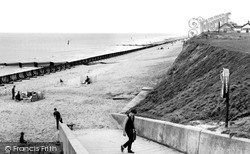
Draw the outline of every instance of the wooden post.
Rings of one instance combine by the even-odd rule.
[[[218,34],[220,31],[220,22],[218,22]]]
[[[19,67],[22,68],[22,64],[23,63],[19,62]]]
[[[229,114],[229,90],[227,95],[226,93],[226,111],[225,124],[225,128],[228,128]]]

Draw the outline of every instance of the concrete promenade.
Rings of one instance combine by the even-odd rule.
[[[125,138],[122,134],[122,131],[117,129],[89,129],[85,130],[73,131],[78,140],[81,142],[90,154],[121,154],[120,147],[123,144],[128,140],[127,135]],[[167,147],[137,136],[137,138],[135,142],[134,142],[132,146],[132,150],[137,154],[181,154],[181,153],[177,151]],[[123,153],[127,153],[127,148],[126,150],[125,148]]]

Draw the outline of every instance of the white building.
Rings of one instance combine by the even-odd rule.
[[[219,30],[221,31],[219,32],[224,32],[228,33],[232,32],[243,33],[250,33],[250,24],[249,20],[246,24],[242,25],[242,26],[230,23],[226,23],[220,26]]]
[[[244,33],[249,33],[250,29],[250,24],[248,20],[248,23],[244,24],[241,28],[241,32]]]
[[[231,33],[229,32],[234,32],[234,26],[233,25],[229,23],[224,23],[226,24],[221,25],[219,29],[220,32]]]

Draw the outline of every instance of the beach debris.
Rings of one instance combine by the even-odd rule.
[[[165,48],[161,47],[159,48],[157,49],[159,50],[163,50]]]
[[[26,91],[28,92],[20,92],[20,99],[28,102],[33,102],[38,101],[44,99],[45,99],[44,92],[37,92],[31,91],[33,92]]]
[[[113,97],[113,100],[123,100],[128,99],[130,98],[122,97]]]
[[[13,112],[9,110],[4,110],[0,112],[2,114],[11,114]]]
[[[76,124],[71,123],[66,125],[71,129],[72,130],[73,130],[73,126]]]

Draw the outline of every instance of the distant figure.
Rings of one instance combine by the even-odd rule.
[[[69,45],[70,41],[69,39],[67,44]]]
[[[25,143],[26,145],[27,142],[24,138],[24,132],[21,132],[20,141],[20,143]]]
[[[21,101],[22,100],[21,97],[20,92],[19,90],[16,96],[16,100],[18,101]]]
[[[60,80],[60,84],[62,85],[63,84],[63,80],[61,78]]]
[[[91,82],[89,77],[87,75],[85,82],[82,84],[90,84]]]
[[[134,115],[138,112],[135,110],[131,110],[128,114],[124,122],[123,127],[123,135],[126,136],[126,133],[129,139],[125,144],[121,145],[121,152],[123,152],[124,148],[126,148],[127,146],[128,153],[134,153],[131,149],[133,141],[134,142],[136,135],[136,133],[134,125]]]
[[[54,114],[53,112],[54,117],[56,120],[57,130],[59,130],[59,121],[62,123],[63,122],[61,117],[60,112],[59,113],[55,107],[54,109]]]
[[[5,87],[4,90],[4,95],[7,95],[8,91],[7,93],[7,87]]]
[[[14,101],[15,97],[15,84],[12,89],[12,98]]]

